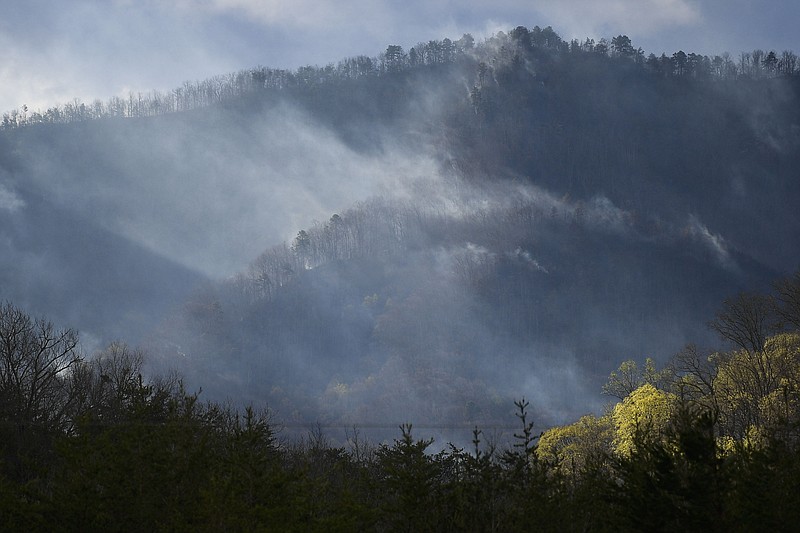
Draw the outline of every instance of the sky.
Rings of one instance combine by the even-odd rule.
[[[33,111],[79,99],[85,102],[153,90],[171,90],[183,83],[256,66],[287,68],[334,63],[343,58],[362,54],[374,56],[391,44],[398,44],[407,49],[419,42],[471,33],[478,40],[519,25],[551,27],[566,40],[628,35],[636,46],[658,55],[682,50],[706,54],[729,52],[735,57],[754,48],[800,51],[800,35],[795,26],[800,17],[800,1],[785,0],[458,0],[97,0],[0,0],[0,112],[26,106]]]

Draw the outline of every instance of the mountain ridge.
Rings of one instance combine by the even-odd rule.
[[[83,220],[138,247],[121,254],[151,253],[170,268],[132,262],[130,272],[97,252],[98,268],[124,277],[148,271],[135,287],[161,303],[148,314],[148,298],[108,301],[116,282],[93,292],[97,273],[63,253],[53,261],[40,249],[38,257],[74,270],[69,295],[95,330],[103,323],[124,334],[126,313],[146,315],[155,328],[143,336],[158,365],[179,367],[191,383],[217,398],[271,403],[290,420],[307,421],[318,415],[330,423],[408,416],[431,424],[466,423],[502,416],[495,408],[531,389],[543,420],[563,421],[588,404],[599,410],[598,386],[620,360],[653,351],[662,362],[688,342],[715,343],[705,326],[722,299],[742,290],[760,290],[800,265],[800,217],[792,206],[800,192],[795,170],[800,162],[800,77],[770,63],[711,58],[689,54],[646,58],[620,35],[609,43],[565,43],[551,30],[517,28],[467,49],[450,41],[447,61],[439,40],[424,44],[421,60],[392,45],[382,57],[293,72],[253,69],[222,83],[187,84],[180,98],[215,103],[164,115],[152,110],[159,95],[115,104],[127,119],[74,120],[66,124],[16,124],[0,133],[4,208],[0,216],[35,227],[33,190],[49,198],[43,206],[68,232]],[[28,273],[8,268],[0,298],[25,299],[18,287],[60,279],[55,267],[30,280]],[[8,265],[17,261],[21,238],[9,225],[0,230]],[[28,299],[36,312],[47,312],[48,296]],[[66,303],[53,319],[70,321]],[[221,91],[240,86],[224,99]]]

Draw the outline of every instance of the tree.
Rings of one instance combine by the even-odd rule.
[[[632,45],[630,38],[625,35],[620,35],[611,39],[611,45],[612,51],[615,55],[628,58],[634,56],[636,52]]]
[[[111,425],[130,421],[135,416],[149,416],[153,420],[163,419],[167,399],[173,396],[179,384],[177,379],[165,378],[146,383],[143,377],[144,354],[141,350],[129,348],[124,342],[114,342],[96,354],[88,361],[82,361],[72,370],[71,378],[75,395],[72,415],[78,425]]]
[[[686,74],[687,70],[688,59],[686,53],[682,51],[675,52],[672,56],[672,72],[677,76],[682,76]]]
[[[706,56],[693,53],[687,55],[687,74],[699,78],[707,76],[710,71],[710,62]]]
[[[392,72],[401,70],[404,66],[406,58],[406,54],[404,52],[402,47],[398,45],[389,45],[384,55],[386,66],[386,70]]]
[[[210,466],[221,458],[215,454],[219,444],[214,439],[215,430],[219,425],[210,409],[203,408],[195,395],[187,395],[181,387],[164,392],[162,388],[142,382],[126,417],[113,422],[85,418],[80,421],[76,433],[58,444],[62,467],[56,474],[56,484],[65,492],[53,501],[54,513],[69,529],[108,530],[172,530],[190,528],[201,518],[201,494],[211,489]]]
[[[611,487],[611,501],[621,522],[614,530],[653,531],[708,531],[717,528],[724,530],[731,529],[722,522],[721,501],[725,493],[724,476],[713,429],[714,416],[704,411],[689,409],[679,403],[673,405],[668,425],[664,426],[656,439],[641,425],[631,436],[631,446],[628,453],[621,454],[614,459],[614,483]]]
[[[796,330],[800,330],[800,269],[792,277],[781,280],[775,284],[776,300],[776,311],[782,322],[783,326],[792,325]]]
[[[455,42],[457,49],[462,53],[466,51],[472,50],[474,47],[474,38],[470,33],[465,33],[460,39]]]
[[[659,390],[648,382],[635,390],[622,401],[614,406],[612,417],[615,427],[614,447],[617,453],[623,456],[630,456],[642,439],[647,442],[656,442],[662,440],[668,427],[675,408],[677,398],[674,394]]]
[[[718,366],[719,354],[702,355],[694,344],[689,344],[672,358],[671,366],[674,373],[671,388],[682,401],[697,403],[710,410],[716,410],[714,381],[718,373]]]
[[[608,382],[603,387],[603,393],[612,396],[622,400],[643,384],[636,364],[634,360],[629,360],[622,363],[618,369],[610,374]]]
[[[409,65],[412,67],[416,66],[421,63],[421,61],[417,52],[416,48],[412,47],[409,52]]]
[[[763,58],[763,65],[765,69],[770,75],[774,75],[777,71],[779,61],[775,51],[771,51]]]
[[[599,461],[608,456],[612,451],[612,443],[614,435],[614,427],[612,417],[608,414],[600,417],[592,415],[585,415],[576,422],[565,426],[554,427],[544,432],[540,437],[536,451],[539,460],[547,462],[567,474],[578,475],[593,461]]]
[[[602,388],[604,394],[616,397],[623,400],[627,397],[635,390],[645,384],[650,384],[657,388],[664,388],[665,384],[671,379],[671,370],[667,368],[658,371],[653,360],[648,357],[645,361],[644,367],[640,369],[635,361],[631,360],[626,361],[621,364],[617,371],[613,371],[610,375],[608,381]]]
[[[773,303],[770,297],[760,294],[743,292],[731,299],[726,299],[721,310],[717,312],[716,317],[708,326],[718,333],[720,337],[731,342],[735,345],[751,352],[757,352],[763,349],[767,336],[776,330],[776,323]]]
[[[765,64],[764,61],[766,54],[763,50],[759,49],[754,49],[751,55],[751,69],[753,76],[758,78],[762,76],[764,69]]]
[[[548,26],[543,29],[538,26],[535,26],[530,32],[530,36],[531,42],[534,46],[551,49],[555,49],[559,47],[563,41],[559,35],[553,30],[551,26]]]
[[[785,75],[790,75],[794,74],[796,68],[797,62],[797,58],[796,54],[791,51],[787,50],[782,52],[780,62],[779,60],[778,68],[781,73]]]
[[[58,330],[49,322],[43,319],[34,319],[20,309],[7,302],[0,310],[0,407],[3,419],[22,424],[31,424],[54,429],[61,429],[66,420],[67,408],[73,398],[67,378],[69,370],[81,360],[78,348],[78,337],[76,332],[70,329]]]
[[[291,475],[281,469],[279,453],[276,444],[269,411],[256,412],[252,407],[247,407],[242,415],[226,409],[220,410],[215,417],[222,426],[222,433],[215,438],[219,440],[219,447],[215,451],[214,461],[210,464],[211,476],[210,486],[204,487],[200,509],[212,530],[259,530],[267,527],[271,522],[279,519],[281,523],[288,524],[294,519],[298,519],[296,512],[290,514],[293,494],[287,490],[293,480]]]
[[[43,319],[33,319],[21,309],[7,302],[0,310],[0,451],[0,464],[9,470],[12,477],[24,479],[32,475],[31,465],[39,465],[49,450],[53,436],[66,430],[69,422],[69,414],[75,395],[69,379],[70,370],[81,361],[77,333],[71,329],[58,330],[49,322]]]
[[[737,440],[757,440],[765,429],[773,429],[779,426],[787,428],[796,427],[800,417],[800,334],[781,334],[768,338],[763,349],[757,352],[739,350],[723,355],[719,361],[718,373],[714,381],[715,402],[719,407],[721,433]]]
[[[509,37],[516,43],[519,48],[523,50],[527,50],[531,48],[531,37],[529,31],[526,27],[522,26],[518,26],[509,32]]]
[[[427,455],[426,451],[434,439],[414,440],[411,432],[412,424],[404,424],[400,427],[402,436],[391,447],[384,445],[377,450],[376,457],[384,475],[385,495],[387,499],[386,510],[389,521],[389,529],[396,531],[431,531],[435,529],[432,514],[436,493],[436,482],[440,474],[440,466],[438,462]]]
[[[311,246],[312,244],[310,235],[304,230],[300,230],[293,242],[291,247],[292,251],[296,254],[303,265],[308,269],[311,265],[310,263],[311,259]]]

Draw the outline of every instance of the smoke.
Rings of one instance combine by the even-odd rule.
[[[225,277],[241,270],[258,254],[272,244],[290,239],[298,229],[314,220],[325,219],[353,203],[378,194],[400,189],[405,184],[435,173],[435,162],[423,154],[412,156],[389,144],[375,153],[362,153],[347,145],[335,132],[311,118],[308,114],[288,104],[279,104],[254,117],[208,112],[212,116],[173,122],[169,120],[124,124],[111,123],[87,130],[82,140],[57,139],[53,146],[25,146],[34,183],[60,206],[79,212],[92,213],[95,220],[111,231],[181,265],[213,277]],[[4,204],[12,205],[11,193],[3,193]],[[81,158],[69,157],[69,153],[83,153]]]
[[[739,272],[738,266],[732,257],[728,249],[728,245],[722,236],[711,232],[706,225],[702,223],[696,215],[690,215],[686,229],[687,235],[698,241],[710,251],[718,263],[725,269],[735,272]]]
[[[25,206],[25,202],[12,190],[6,187],[4,184],[0,183],[0,210],[5,210],[13,213],[15,211]]]
[[[771,9],[743,0],[708,0],[704,2],[689,0],[548,0],[534,3],[505,0],[488,3],[471,0],[467,2],[421,1],[405,2],[327,1],[184,0],[169,2],[118,0],[100,3],[88,0],[63,0],[57,10],[46,0],[6,0],[0,27],[0,49],[5,51],[0,71],[0,111],[4,112],[27,104],[32,111],[79,98],[86,102],[155,89],[170,91],[185,80],[199,79],[261,64],[292,69],[302,65],[334,63],[345,56],[376,55],[390,43],[408,48],[420,42],[472,33],[477,40],[522,24],[554,27],[566,40],[610,37],[624,32],[647,51],[671,53],[681,48],[706,53],[738,52],[755,48],[798,49],[797,35],[792,21],[797,20],[798,4],[784,0]]]
[[[601,380],[621,361],[658,346],[662,357],[688,339],[705,318],[704,298],[729,282],[736,267],[727,241],[695,216],[669,210],[666,224],[619,206],[599,188],[594,197],[572,198],[520,180],[483,176],[467,181],[451,165],[440,98],[457,83],[414,87],[400,109],[386,102],[397,88],[387,76],[388,97],[337,108],[313,90],[299,91],[296,102],[266,96],[250,108],[209,108],[151,120],[106,121],[20,131],[21,163],[26,179],[25,195],[0,187],[0,205],[9,218],[46,199],[59,213],[87,220],[121,240],[179,267],[158,281],[160,288],[192,272],[220,280],[179,301],[155,336],[165,362],[186,371],[191,385],[219,398],[270,403],[289,421],[307,422],[317,416],[330,423],[403,422],[467,424],[509,419],[510,399],[525,395],[534,401],[540,420],[563,422],[601,405],[596,396]],[[62,273],[47,252],[35,253],[38,278],[57,280]],[[87,264],[98,263],[92,276],[105,272],[104,245],[86,249],[87,239],[79,243]],[[307,257],[287,243],[304,227],[314,240]],[[684,239],[707,251],[712,259],[673,255]],[[100,295],[108,305],[128,300],[136,291]],[[157,281],[146,267],[110,270],[121,279],[138,271]],[[720,277],[717,287],[706,288],[703,280]],[[331,102],[338,102],[340,87],[331,86]],[[68,276],[54,286],[75,284]]]
[[[702,14],[696,3],[685,0],[607,0],[601,1],[579,0],[550,0],[539,3],[537,7],[553,25],[559,27],[568,35],[580,38],[587,36],[607,36],[609,32],[619,31],[650,33],[661,31],[665,29],[686,26],[697,26],[702,20]]]
[[[507,253],[508,257],[513,257],[523,261],[534,269],[545,274],[549,274],[549,271],[545,267],[540,264],[538,260],[534,258],[530,252],[519,247],[517,247],[513,253]]]

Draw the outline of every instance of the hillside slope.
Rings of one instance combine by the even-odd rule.
[[[440,425],[503,421],[510,397],[529,396],[545,421],[562,421],[603,403],[593,393],[621,359],[651,355],[663,360],[689,342],[715,344],[705,325],[723,298],[742,290],[758,290],[800,265],[800,179],[800,85],[796,74],[721,74],[709,57],[686,66],[678,53],[670,59],[561,41],[552,30],[518,28],[473,46],[468,39],[420,45],[413,55],[391,46],[379,59],[355,58],[332,68],[282,72],[256,69],[242,74],[241,90],[206,107],[149,116],[28,125],[1,133],[0,211],[4,266],[0,295],[90,332],[99,339],[136,336],[158,322],[146,340],[158,364],[178,368],[211,397],[270,403],[286,420],[338,424],[413,420]],[[202,101],[209,93],[199,84],[193,95]]]

